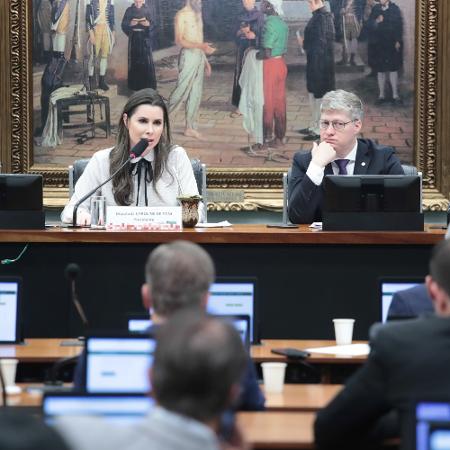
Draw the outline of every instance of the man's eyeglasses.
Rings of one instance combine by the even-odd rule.
[[[346,121],[348,122],[336,121],[321,120],[320,119],[319,124],[320,129],[324,130],[328,129],[331,124],[335,131],[341,131],[345,129],[345,126],[352,122],[353,122],[357,119],[352,119],[354,120]]]

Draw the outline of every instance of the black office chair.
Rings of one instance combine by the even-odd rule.
[[[288,216],[289,187],[289,179],[291,175],[291,168],[289,168],[287,172],[283,173],[283,223],[287,224],[289,223]],[[417,167],[412,165],[402,164],[402,168],[405,175],[419,175],[421,178],[421,185],[422,183],[422,172],[418,172]],[[422,203],[422,193],[421,195],[421,205]],[[422,192],[422,187],[421,190]]]

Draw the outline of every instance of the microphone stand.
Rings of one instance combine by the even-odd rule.
[[[77,212],[80,205],[87,199],[93,195],[96,191],[107,183],[123,169],[131,160],[135,156],[131,155],[130,155],[124,163],[108,178],[103,182],[85,195],[74,205],[72,221],[72,226],[76,228],[81,226],[77,225]]]
[[[129,156],[126,160],[112,175],[99,185],[82,197],[79,201],[75,203],[73,211],[72,222],[72,227],[79,227],[77,224],[77,212],[79,207],[82,203],[96,192],[96,191],[107,183],[115,176],[133,159],[142,155],[148,145],[148,141],[145,139],[141,139],[133,148],[130,152]]]
[[[6,388],[5,381],[3,375],[3,373],[1,367],[0,368],[0,382],[2,394],[2,403],[3,407],[7,407],[7,401]]]

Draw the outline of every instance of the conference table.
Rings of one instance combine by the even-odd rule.
[[[0,344],[0,359],[5,358],[14,358],[18,359],[20,363],[53,363],[63,358],[70,358],[78,355],[81,351],[83,347],[82,341],[70,338],[33,338],[25,340],[22,344]],[[336,345],[334,340],[277,340],[262,340],[260,344],[251,346],[250,352],[253,362],[258,363],[271,361],[276,362],[287,362],[289,359],[282,355],[272,353],[272,349],[289,347],[288,348],[306,349],[327,347]],[[366,355],[337,355],[313,352],[307,359],[308,363],[317,364],[362,364],[366,359]],[[365,341],[354,341],[355,344],[362,343],[368,343]]]
[[[85,331],[71,303],[69,284],[64,275],[64,270],[68,263],[76,262],[82,270],[77,279],[77,292],[88,318],[90,327],[98,329],[116,329],[123,326],[126,313],[141,311],[140,288],[144,280],[144,265],[149,252],[159,244],[179,239],[188,240],[202,245],[213,257],[218,276],[257,278],[256,328],[262,339],[333,339],[332,317],[351,317],[356,319],[354,334],[355,339],[367,339],[369,326],[380,319],[378,283],[380,277],[422,277],[426,274],[431,247],[444,238],[444,231],[427,227],[425,232],[326,232],[302,226],[292,229],[269,228],[262,224],[242,224],[224,228],[197,228],[174,232],[111,231],[54,227],[43,230],[2,230],[0,237],[0,258],[15,258],[28,243],[28,249],[16,263],[2,266],[2,276],[21,276],[23,280],[23,299],[22,306],[25,338],[77,336]]]

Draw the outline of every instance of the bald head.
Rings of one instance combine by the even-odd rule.
[[[215,271],[213,261],[207,252],[198,245],[187,241],[176,241],[158,246],[149,256],[146,266],[145,273],[152,305],[155,313],[162,317],[168,317],[180,309],[187,307],[195,307],[199,308],[203,306],[208,295],[209,288],[215,277]]]

